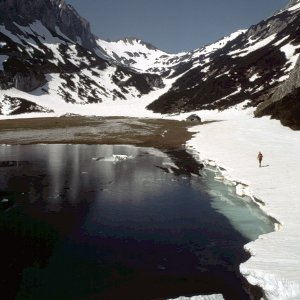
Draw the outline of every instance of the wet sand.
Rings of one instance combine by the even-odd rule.
[[[43,118],[4,120],[0,120],[0,144],[34,144],[38,143],[79,144],[123,144],[148,147],[154,147],[162,149],[169,149],[180,148],[185,142],[191,138],[193,134],[188,132],[188,128],[199,123],[194,123],[182,121],[154,119],[141,119],[135,118],[113,117],[104,118],[102,117],[92,117],[75,116],[71,117]]]

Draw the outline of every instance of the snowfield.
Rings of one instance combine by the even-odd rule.
[[[240,266],[241,272],[251,284],[258,285],[264,289],[267,299],[277,300],[300,299],[300,220],[299,216],[300,210],[300,161],[299,157],[300,151],[300,132],[282,126],[279,122],[266,117],[258,119],[254,118],[250,110],[231,109],[220,113],[206,111],[198,112],[205,121],[216,120],[215,122],[193,127],[191,130],[196,134],[186,145],[192,150],[197,158],[209,164],[213,162],[226,170],[222,172],[224,177],[233,181],[239,181],[248,185],[248,192],[266,204],[261,206],[264,211],[280,222],[281,226],[276,232],[260,236],[259,239],[244,246],[253,255],[249,260]],[[257,155],[260,150],[263,154],[262,168],[258,167]]]
[[[300,174],[300,131],[294,131],[281,125],[279,121],[272,120],[268,117],[260,118],[254,118],[252,109],[243,110],[240,105],[222,112],[214,111],[201,111],[195,112],[204,120],[204,124],[191,127],[194,137],[187,144],[187,149],[193,153],[195,157],[208,165],[215,165],[220,167],[224,181],[231,181],[237,183],[236,189],[238,194],[243,193],[264,203],[261,208],[280,223],[277,231],[260,236],[256,241],[249,243],[245,247],[253,256],[240,267],[241,272],[251,284],[258,285],[264,289],[267,299],[274,300],[300,299],[300,186],[299,182]],[[151,98],[148,94],[148,99],[141,99],[134,101],[124,101],[98,104],[95,112],[95,105],[84,105],[84,114],[106,116],[114,114],[119,116],[163,118],[183,120],[192,113],[169,116],[155,114],[145,109],[145,105],[149,103]],[[259,167],[257,157],[259,150],[264,156],[261,169]],[[78,109],[83,106],[74,105],[74,113]],[[162,92],[158,90],[153,92],[153,94]],[[13,117],[25,117],[21,115]],[[6,115],[1,118],[8,118]]]

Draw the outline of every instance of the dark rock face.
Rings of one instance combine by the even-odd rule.
[[[75,42],[79,42],[84,47],[90,49],[96,48],[95,37],[92,35],[88,21],[81,17],[71,5],[67,5],[64,0],[0,0],[0,19],[6,23],[11,22],[13,19],[22,25],[27,25],[35,20],[39,20],[48,28],[54,32],[57,32],[57,28],[70,39]]]
[[[273,118],[281,120],[282,124],[289,126],[294,129],[300,129],[300,68],[300,55],[295,67],[292,71],[288,79],[276,88],[272,92],[268,97],[264,97],[264,101],[257,107],[255,114],[258,117],[266,115],[271,115]]]
[[[299,57],[296,64],[294,68],[291,72],[288,78],[275,89],[274,89],[269,97],[262,97],[263,102],[258,106],[257,111],[258,112],[266,107],[271,104],[284,98],[290,94],[292,94],[296,89],[300,88],[300,55]]]
[[[24,74],[22,73],[17,73],[14,77],[14,87],[22,91],[26,92],[30,92],[40,87],[46,83],[45,76],[42,74],[36,74],[32,72],[29,72]]]
[[[259,117],[268,115],[275,119],[280,120],[282,124],[291,128],[295,130],[300,130],[300,88],[297,88],[290,93],[276,101],[272,102],[268,105],[263,107],[256,111],[255,116]]]
[[[141,74],[137,73],[129,79],[126,83],[128,86],[133,85],[137,87],[141,94],[147,94],[154,88],[160,88],[164,87],[164,84],[160,76],[153,74],[144,74],[144,76],[141,76]]]

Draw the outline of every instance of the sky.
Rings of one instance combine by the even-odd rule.
[[[284,7],[288,2],[288,0],[83,0],[65,0],[70,4],[85,18],[90,22],[92,31],[94,34],[103,39],[115,40],[126,37],[136,37],[152,44],[160,49],[170,53],[176,53],[188,50],[192,50],[213,42],[239,29],[246,29],[253,25],[270,16],[276,11]]]

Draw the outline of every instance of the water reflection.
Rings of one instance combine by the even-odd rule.
[[[229,299],[248,299],[242,288],[240,279],[237,275],[239,264],[247,258],[242,246],[249,241],[249,237],[236,230],[240,227],[231,225],[244,221],[237,218],[230,224],[215,205],[217,197],[229,199],[226,190],[218,191],[221,187],[213,186],[217,194],[212,195],[209,188],[210,178],[204,180],[190,175],[199,173],[199,167],[185,151],[173,152],[166,154],[156,150],[123,146],[53,145],[34,145],[30,146],[0,146],[1,160],[24,162],[10,167],[0,167],[0,197],[7,197],[12,206],[7,210],[0,212],[0,232],[3,240],[2,275],[1,287],[9,292],[12,298],[23,299],[115,299],[122,297],[133,299],[147,299],[194,294],[221,293]],[[263,226],[255,232],[267,231],[269,226],[246,206],[248,223]]]

